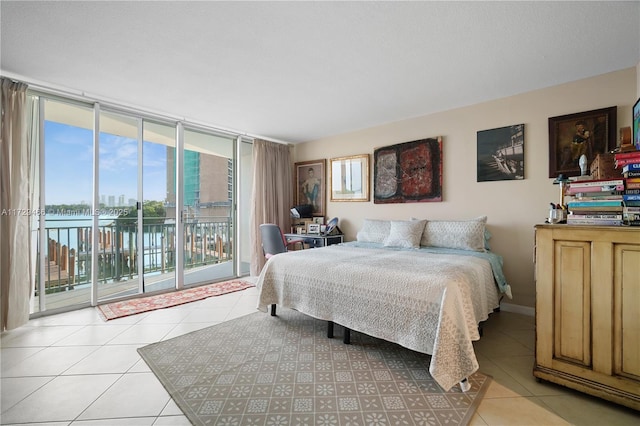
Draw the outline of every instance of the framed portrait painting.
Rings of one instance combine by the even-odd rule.
[[[307,204],[312,206],[312,216],[325,216],[325,184],[326,176],[325,172],[326,160],[322,159],[295,163],[295,186],[296,193],[295,200],[297,205]]]
[[[442,137],[436,137],[397,144],[380,148],[374,149],[374,204],[421,202],[437,202],[442,201]]]
[[[611,151],[616,147],[617,106],[548,118],[549,134],[549,178],[554,178],[561,174],[568,176],[579,176],[581,172],[579,162],[581,157],[585,154],[587,170],[597,155]]]

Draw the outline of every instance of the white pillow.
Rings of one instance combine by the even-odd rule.
[[[390,228],[390,220],[384,220],[364,219],[364,221],[361,230],[356,234],[357,241],[364,242],[383,243],[389,234]]]
[[[485,215],[471,220],[463,221],[433,221],[429,220],[425,226],[420,245],[427,246],[479,251],[485,251],[485,226],[487,218]]]
[[[410,221],[391,221],[389,234],[384,243],[385,246],[407,248],[419,248],[420,242],[424,229],[426,221],[420,221],[412,220]]]

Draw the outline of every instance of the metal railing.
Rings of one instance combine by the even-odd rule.
[[[184,255],[184,270],[232,260],[232,234],[231,219],[227,217],[200,217],[183,224],[183,237],[184,245],[180,250],[176,250],[176,223],[157,223],[158,219],[153,217],[154,223],[142,223],[142,249],[138,248],[138,227],[135,219],[125,218],[112,219],[98,226],[98,282],[105,283],[136,278],[139,274],[139,256],[143,256],[142,263],[145,274],[170,272],[175,270],[176,255]],[[92,228],[88,220],[80,226],[64,226],[64,220],[59,220],[55,227],[45,227],[47,246],[38,250],[38,262],[44,257],[45,267],[44,282],[45,294],[71,290],[78,286],[87,286],[91,284],[92,250]],[[37,296],[39,292],[39,281],[37,278],[35,291]]]

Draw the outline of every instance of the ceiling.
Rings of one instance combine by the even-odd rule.
[[[4,76],[174,117],[277,141],[303,142],[526,92],[638,65],[640,61],[640,1],[537,2],[208,2],[204,1],[118,2],[73,1],[0,1],[1,26],[1,71]]]

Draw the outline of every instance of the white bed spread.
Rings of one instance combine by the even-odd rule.
[[[263,269],[257,283],[260,293],[258,309],[265,311],[272,304],[295,309],[318,319],[329,320],[353,330],[396,343],[413,350],[432,355],[429,371],[436,381],[447,390],[477,370],[478,364],[471,342],[479,339],[478,326],[499,304],[499,295],[490,263],[482,258],[449,254],[437,254],[420,250],[403,250],[383,248],[362,248],[346,244],[280,254],[270,259]]]

